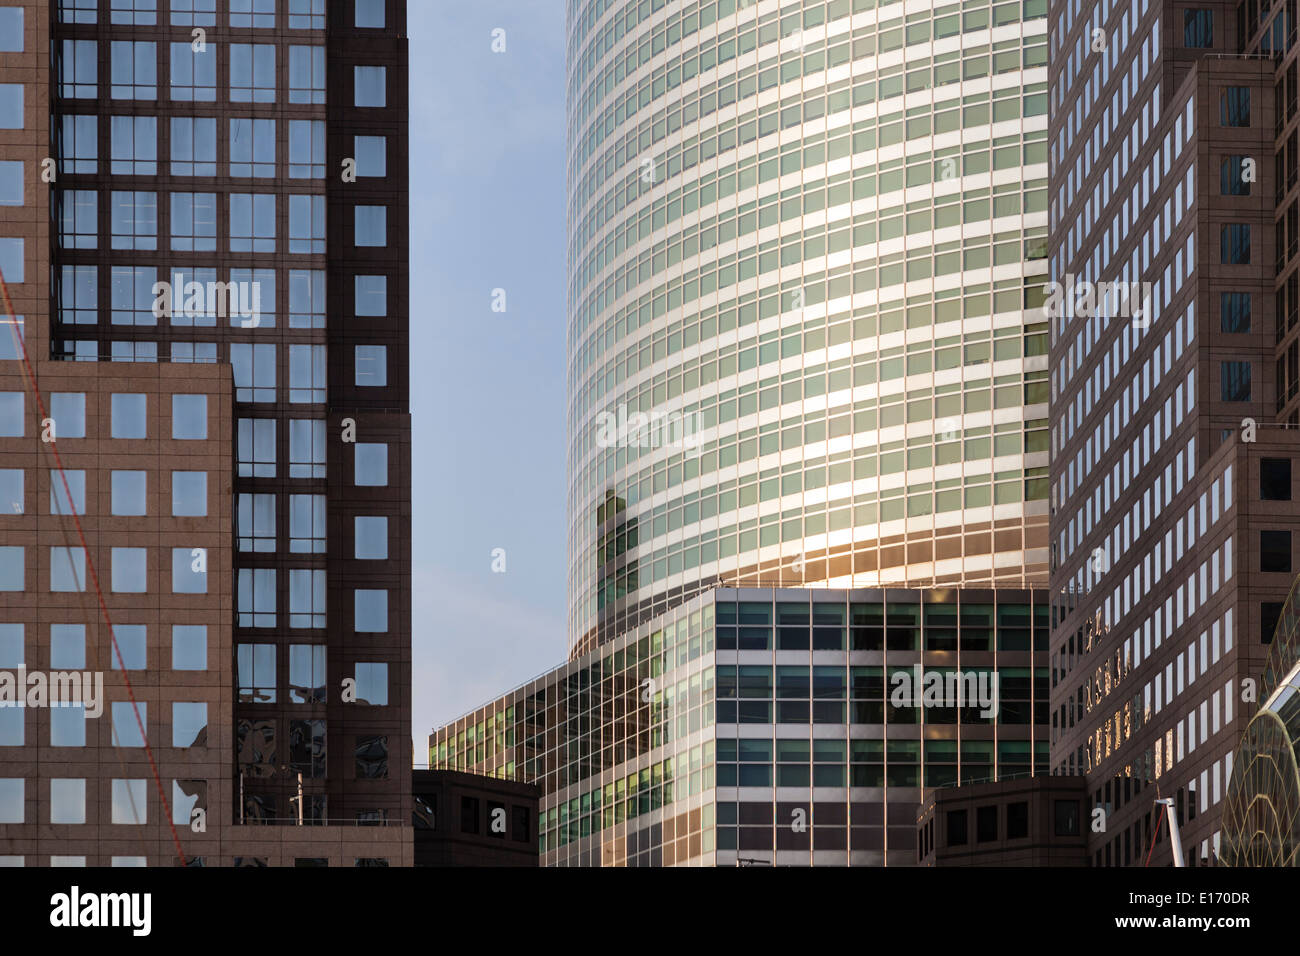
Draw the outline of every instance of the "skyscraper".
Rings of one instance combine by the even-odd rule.
[[[1155,798],[1173,797],[1191,863],[1218,860],[1225,791],[1234,773],[1234,752],[1258,701],[1269,645],[1295,571],[1296,337],[1294,11],[1290,6],[1202,2],[1174,5],[1104,1],[1052,4],[1051,95],[1052,463],[1052,772],[1087,775],[1092,815],[1089,847],[1094,865],[1134,865],[1149,856],[1161,822]]]
[[[720,0],[685,4],[569,3],[570,648],[582,651],[710,586],[1032,586],[1046,577],[1047,331],[1038,311],[1046,261],[1046,8],[1043,2],[920,4],[835,0],[779,10],[777,3]]]
[[[1,519],[9,596],[1,615],[5,667],[104,671],[106,716],[75,727],[58,710],[37,710],[7,725],[0,850],[11,862],[108,864],[114,858],[164,866],[170,857],[215,864],[410,863],[410,591],[405,3],[394,0],[15,0],[0,7],[0,262],[21,320],[5,330],[5,474],[14,504]]]

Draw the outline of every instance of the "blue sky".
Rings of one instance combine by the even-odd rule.
[[[429,730],[565,660],[564,191],[564,5],[558,0],[474,0],[473,4],[420,0],[409,5],[411,162],[411,408],[413,420],[413,729],[417,762],[424,762]],[[492,551],[506,549],[506,573],[492,572]],[[506,312],[491,311],[493,289],[506,290]],[[492,53],[492,32],[505,29],[505,53]]]

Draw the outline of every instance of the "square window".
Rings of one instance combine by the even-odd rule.
[[[289,0],[289,29],[325,29],[325,0]]]
[[[146,394],[111,394],[111,437],[115,439],[142,439],[147,437],[146,416]]]
[[[1222,159],[1220,169],[1220,187],[1221,195],[1236,196],[1245,196],[1251,193],[1250,182],[1244,178],[1245,161],[1249,158],[1243,155],[1228,155]]]
[[[157,175],[157,118],[152,116],[112,116],[110,120],[110,135],[111,173],[125,175]]]
[[[57,593],[86,591],[85,556],[84,548],[79,547],[50,547],[50,568],[51,592]]]
[[[382,387],[387,385],[386,371],[387,359],[387,350],[385,346],[369,346],[357,345],[355,349],[355,384],[360,387]]]
[[[24,202],[24,161],[0,161],[0,205],[15,206],[22,206]],[[0,8],[0,13],[4,10],[13,8]]]
[[[207,704],[202,702],[172,702],[172,746],[178,748],[205,747],[207,740]]]
[[[147,513],[146,502],[147,475],[146,471],[126,471],[116,470],[111,473],[111,513],[115,516],[142,516]]]
[[[359,247],[385,247],[387,242],[387,222],[386,218],[387,208],[383,206],[370,206],[356,205],[354,209],[355,221],[355,245]]]
[[[388,556],[388,518],[380,516],[355,516],[354,521],[354,558],[361,560],[386,560]]]
[[[86,779],[52,778],[50,782],[50,824],[84,824],[86,820]]]
[[[1221,331],[1228,333],[1242,333],[1249,332],[1251,328],[1252,294],[1247,292],[1224,292],[1220,294],[1221,312]]]
[[[217,246],[217,198],[215,193],[172,192],[170,198],[171,207],[170,248],[174,251],[215,251]]]
[[[172,438],[178,440],[206,440],[208,436],[207,421],[207,396],[202,394],[174,394],[172,398]]]
[[[265,29],[275,27],[275,0],[230,0],[230,23],[232,27]]]
[[[356,589],[354,593],[354,630],[359,633],[382,633],[388,631],[388,590]]]
[[[85,624],[51,624],[50,629],[50,662],[53,669],[82,670],[86,665],[85,640]]]
[[[112,670],[144,670],[147,665],[147,627],[143,625],[115,625],[113,629],[114,645],[110,652]]]
[[[86,743],[86,714],[84,705],[67,705],[50,709],[50,747],[84,747]]]
[[[1260,571],[1272,573],[1289,573],[1291,569],[1291,532],[1286,530],[1261,530],[1260,535]]]
[[[386,106],[386,68],[382,66],[354,66],[354,107],[382,108]]]
[[[230,235],[230,250],[234,252],[274,252],[276,241],[276,194],[257,194],[233,193],[229,195]],[[291,205],[294,197],[290,197]]]
[[[388,486],[388,464],[387,445],[380,443],[355,443],[354,474],[354,485],[359,487],[372,486]]]
[[[387,277],[382,275],[355,275],[354,304],[356,316],[377,317],[387,316]]]
[[[112,593],[145,593],[147,589],[147,548],[116,547],[111,549],[112,573]]]
[[[24,437],[24,394],[20,392],[0,392],[0,437]]]
[[[181,594],[207,594],[207,548],[186,548],[172,548],[172,593]]]
[[[1184,47],[1191,48],[1213,48],[1213,18],[1212,11],[1208,9],[1185,9],[1183,13],[1184,27]]]
[[[0,129],[22,129],[24,122],[24,84],[0,83]]]
[[[111,323],[117,325],[157,326],[158,316],[155,312],[155,298],[153,291],[157,278],[157,270],[153,267],[112,266],[111,283]],[[163,311],[160,304],[159,311]]]
[[[229,45],[230,55],[230,102],[240,102],[275,103],[276,86],[275,44],[257,44],[233,43]],[[215,45],[209,44],[209,50],[213,49]]]
[[[9,515],[23,515],[25,508],[24,497],[24,471],[20,469],[0,469],[0,516]]]
[[[1291,480],[1291,460],[1287,458],[1260,458],[1260,500],[1279,501],[1292,501]]]
[[[205,49],[195,51],[191,41],[182,42],[170,42],[170,99],[177,102],[212,102],[216,100],[217,68],[216,43],[205,44]]]
[[[207,629],[205,625],[172,625],[172,670],[196,670],[201,671],[207,669]]]
[[[198,517],[207,515],[207,471],[173,471],[171,475],[172,479],[172,517]]]
[[[24,43],[24,8],[20,6],[0,7],[0,52],[22,52]]]
[[[356,135],[354,139],[354,157],[356,161],[356,171],[358,177],[371,177],[380,178],[386,176],[386,136],[366,136]]]
[[[374,706],[383,706],[388,704],[388,665],[384,663],[371,663],[359,662],[355,664],[356,703]]]
[[[23,823],[25,818],[25,781],[21,778],[0,778],[0,824],[16,824]]]
[[[355,4],[354,11],[354,26],[361,28],[381,29],[385,27],[385,8],[386,0],[354,0]]]
[[[111,784],[111,820],[112,824],[139,825],[147,824],[147,779],[112,779]]]
[[[0,546],[0,591],[11,592],[21,592],[25,590],[25,548],[21,546]]]
[[[157,96],[157,57],[156,44],[151,41],[122,41],[114,40],[110,42],[111,66],[111,96],[115,99],[131,99],[154,100]]]
[[[1245,402],[1251,400],[1251,363],[1247,361],[1225,361],[1220,363],[1221,367],[1221,399],[1225,402]]]
[[[83,515],[87,512],[85,506],[86,492],[86,476],[83,470],[66,470],[62,472],[54,470],[49,471],[50,485],[50,515]]]

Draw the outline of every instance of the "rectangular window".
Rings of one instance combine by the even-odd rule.
[[[172,399],[172,438],[176,440],[204,440],[208,437],[207,418],[207,396],[202,394],[173,394]]]
[[[95,98],[97,94],[97,46],[95,40],[81,40],[63,39],[61,46],[61,54],[59,66],[60,85],[59,91],[61,98]]]
[[[236,513],[240,552],[272,553],[277,550],[276,535],[275,494],[241,493],[237,496]]]
[[[21,546],[2,545],[0,549],[0,591],[9,592],[21,592],[25,590],[25,548]],[[52,561],[54,558],[54,549],[51,549]]]
[[[110,120],[111,173],[115,174],[132,175],[157,175],[157,118],[152,116],[112,116]]]
[[[388,704],[388,665],[384,663],[373,663],[359,662],[355,664],[356,703],[374,706],[383,706]]]
[[[323,178],[325,174],[325,122],[316,120],[290,120],[288,140],[289,144],[289,178]]]
[[[276,345],[270,344],[232,343],[231,348],[231,360],[236,391],[236,402],[273,402],[276,397]]]
[[[0,437],[24,437],[24,392],[0,392]]]
[[[230,249],[234,252],[274,252],[276,234],[275,211],[276,195],[270,194],[231,193],[229,197],[230,215]]]
[[[272,703],[276,702],[276,644],[239,644],[237,650],[237,669],[238,697],[241,702]]]
[[[1268,501],[1292,501],[1291,482],[1291,458],[1260,458],[1260,499]]]
[[[85,669],[85,624],[50,624],[50,659],[51,667],[59,669],[80,670]]]
[[[290,646],[290,679],[289,694],[291,703],[324,703],[326,699],[326,648],[321,645],[308,645],[298,644]]]
[[[142,516],[146,514],[146,506],[147,472],[140,470],[113,470],[111,474],[111,513],[115,516]]]
[[[1222,361],[1221,366],[1221,399],[1225,402],[1243,402],[1251,400],[1251,363],[1247,361]]]
[[[86,415],[85,411],[86,397],[84,393],[65,393],[57,392],[50,395],[49,404],[50,415],[55,425],[54,436],[55,440],[62,440],[68,438],[86,438]]]
[[[1213,20],[1212,11],[1208,9],[1185,9],[1183,13],[1184,29],[1184,47],[1191,48],[1213,48]]]
[[[117,439],[142,439],[147,437],[146,408],[146,394],[123,394],[113,393],[111,397],[111,437]]]
[[[355,759],[355,776],[360,779],[386,779],[388,775],[388,738],[384,736],[358,736],[356,740]]]
[[[59,22],[64,23],[96,23],[96,13],[98,0],[57,0],[58,4]]]
[[[354,630],[358,633],[382,633],[388,631],[388,590],[364,589],[354,589]]]
[[[289,328],[325,328],[326,320],[325,289],[325,270],[310,270],[290,269],[289,274]]]
[[[356,247],[384,247],[387,243],[387,207],[358,205],[353,207],[355,231],[354,240]]]
[[[289,496],[290,516],[290,553],[326,553],[325,495],[315,495],[293,494]]]
[[[143,702],[135,703],[127,702],[112,702],[112,744],[116,747],[135,748],[144,746],[145,737],[140,725],[147,727],[147,704]]]
[[[116,547],[111,549],[111,577],[113,593],[147,593],[147,548]]]
[[[61,267],[60,279],[57,289],[58,297],[59,321],[66,324],[97,324],[97,267],[82,265],[75,266],[65,265]]]
[[[65,174],[72,173],[96,173],[98,169],[97,117],[92,115],[82,115],[64,114],[61,119],[60,128],[61,132],[56,145],[58,160],[58,171]]]
[[[172,517],[201,517],[208,515],[207,500],[207,471],[171,471],[172,491]]]
[[[86,718],[84,705],[66,705],[50,709],[50,747],[84,747],[86,743]]]
[[[388,556],[388,518],[381,516],[354,516],[354,558],[360,560],[386,560]]]
[[[238,473],[240,477],[275,477],[277,460],[276,447],[276,419],[258,419],[240,418],[238,422]]]
[[[325,28],[325,0],[289,0],[288,17],[288,24],[290,29],[313,29],[320,30]]]
[[[275,119],[230,118],[230,176],[235,177],[256,177],[267,178],[275,176],[276,138]]]
[[[354,107],[381,108],[386,107],[386,68],[382,66],[354,66]]]
[[[238,611],[240,627],[274,627],[276,619],[276,598],[275,569],[257,568],[241,568],[238,572]]]
[[[290,377],[289,399],[290,403],[317,403],[325,401],[326,381],[326,345],[289,345]]]
[[[86,780],[82,778],[50,778],[50,798],[49,823],[57,825],[67,825],[84,824],[86,820]]]
[[[216,119],[208,117],[171,117],[171,173],[175,176],[215,176],[217,170]]]
[[[290,628],[322,628],[326,626],[326,578],[324,570],[292,569],[289,573],[290,595]]]
[[[380,487],[388,485],[388,464],[387,445],[380,443],[358,443],[353,446],[355,450],[354,467],[354,485],[360,487]]]
[[[354,307],[356,316],[375,317],[387,316],[387,277],[382,275],[356,275],[354,283]]]
[[[386,371],[387,363],[387,351],[385,346],[367,346],[357,345],[355,349],[355,384],[360,387],[382,387],[387,385]]]
[[[296,773],[302,773],[304,778],[320,778],[325,775],[326,761],[326,722],[321,719],[290,719],[290,770]]]
[[[1291,573],[1291,532],[1287,530],[1260,530],[1260,571],[1271,573]]]
[[[1231,86],[1222,88],[1220,102],[1221,125],[1225,127],[1250,127],[1250,87]]]
[[[50,556],[51,593],[82,592],[86,591],[85,550],[80,547],[50,547]]]
[[[1221,160],[1220,183],[1221,195],[1241,196],[1250,195],[1250,184],[1243,176],[1245,161],[1250,158],[1242,155],[1228,155]]]
[[[291,194],[289,198],[289,253],[316,254],[325,252],[325,220],[326,212],[325,197],[321,195]]]
[[[0,162],[0,206],[23,206],[25,199],[25,190],[24,161],[4,160]]]
[[[203,702],[178,702],[172,703],[172,747],[180,748],[206,747],[208,718],[207,704]]]
[[[172,625],[172,670],[207,670],[207,629],[205,625]]]
[[[216,343],[190,343],[174,342],[171,346],[171,362],[176,363],[199,363],[216,364]]]
[[[174,251],[215,251],[217,247],[217,199],[215,193],[172,192],[170,196],[171,205],[170,248]]]
[[[1251,260],[1251,247],[1250,224],[1234,223],[1221,225],[1221,263],[1226,264],[1248,264]]]
[[[115,625],[113,629],[114,645],[111,651],[111,667],[115,670],[144,670],[147,666],[147,627],[143,625]]]
[[[170,99],[177,102],[216,102],[217,72],[216,44],[205,44],[203,50],[195,50],[190,41],[170,43]]]
[[[231,327],[254,328],[271,328],[275,326],[276,274],[275,269],[231,269],[229,286],[225,299],[218,302],[218,312],[224,304],[225,314],[229,315]]]
[[[319,104],[325,104],[325,48],[321,46],[306,46],[290,45],[289,50],[289,103]]]
[[[157,96],[157,54],[156,43],[152,41],[122,41],[114,40],[110,42],[111,64],[111,98],[118,99],[156,100]]]
[[[354,26],[359,28],[380,29],[385,28],[385,8],[386,0],[354,0]]]
[[[156,192],[138,191],[112,191],[111,196],[111,245],[112,249],[156,250],[158,217],[157,196]]]
[[[25,282],[25,244],[23,238],[0,237],[0,272],[10,285]]]
[[[50,470],[50,515],[84,515],[86,511],[86,474],[84,470]]]
[[[172,580],[171,590],[172,594],[206,594],[208,590],[207,585],[207,549],[194,547],[172,548],[171,576]]]
[[[230,23],[231,27],[269,29],[275,26],[275,0],[230,0]]]
[[[170,0],[171,22],[173,26],[216,26],[216,0]]]
[[[93,190],[72,190],[64,189],[56,191],[55,200],[59,225],[59,246],[63,249],[97,249],[97,192]],[[10,277],[6,269],[6,279]]]
[[[110,8],[110,22],[131,25],[154,25],[157,21],[156,14],[157,0],[112,0]]]
[[[154,326],[158,323],[154,312],[155,297],[153,291],[157,278],[157,270],[151,266],[113,266],[110,285],[111,307],[111,323],[117,325]]]
[[[252,44],[234,43],[229,45],[230,55],[230,102],[273,103],[276,99],[275,44]]]
[[[358,177],[368,177],[381,178],[386,176],[386,147],[387,139],[383,136],[366,136],[356,135],[354,139],[354,157],[356,161],[356,171]]]
[[[0,472],[0,515],[6,516],[13,515],[20,515],[25,512],[24,473],[23,469],[2,468]]]
[[[1228,333],[1242,333],[1249,332],[1251,327],[1252,295],[1247,292],[1224,292],[1220,294],[1221,312],[1221,331]]]
[[[143,825],[147,823],[147,797],[149,780],[145,779],[112,779],[111,784],[111,820],[112,824],[133,825]]]
[[[174,326],[211,327],[216,325],[216,301],[206,293],[210,286],[215,290],[217,277],[215,268],[203,268],[185,269],[174,269],[171,276],[170,322]]]
[[[289,421],[290,435],[290,449],[289,478],[326,478],[326,422],[322,420],[302,420],[294,419]]]

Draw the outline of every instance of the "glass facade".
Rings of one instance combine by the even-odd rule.
[[[429,739],[429,765],[538,784],[543,791],[538,834],[546,865],[870,865],[914,863],[920,789],[1040,774],[1047,769],[1047,606],[1044,592],[1001,590],[887,590],[719,589],[707,592],[436,731]],[[965,698],[951,695],[958,676],[969,682]]]
[[[717,0],[676,5],[575,0],[569,4],[570,643],[580,653],[709,586],[1035,586],[1046,574],[1047,327],[1039,310],[1047,242],[1046,0],[945,4],[835,0],[776,5]]]

